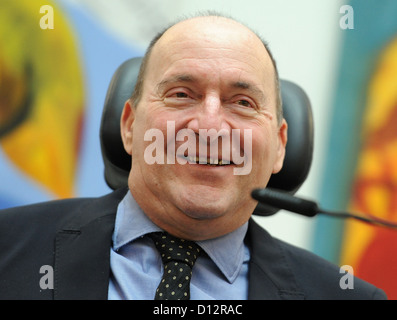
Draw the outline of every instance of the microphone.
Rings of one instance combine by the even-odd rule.
[[[372,216],[366,215],[368,216],[359,215],[347,212],[337,212],[325,210],[319,207],[317,203],[311,200],[303,199],[275,189],[269,188],[262,189],[256,189],[252,191],[251,196],[256,200],[262,203],[276,208],[294,212],[307,217],[313,217],[320,214],[341,218],[351,218],[373,225],[375,225],[397,229],[397,224]]]

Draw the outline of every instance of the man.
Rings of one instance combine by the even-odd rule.
[[[167,256],[184,276],[174,275],[173,279],[181,279],[169,293],[169,298],[178,295],[195,299],[373,299],[386,297],[382,291],[358,279],[354,278],[354,289],[344,291],[340,285],[341,275],[338,268],[309,253],[272,238],[250,218],[257,203],[250,196],[252,189],[265,187],[271,175],[282,168],[287,138],[287,124],[282,117],[276,67],[264,43],[250,30],[234,20],[217,16],[201,16],[182,21],[169,28],[153,41],[145,57],[135,92],[125,105],[121,120],[121,134],[125,149],[133,158],[127,190],[118,190],[103,198],[65,200],[6,210],[0,214],[0,298],[113,299],[145,299],[162,298],[173,284],[172,279],[162,279],[162,275],[175,272],[166,260]],[[171,259],[172,252],[184,246],[189,247],[186,260],[191,272],[185,276],[185,263]],[[154,132],[165,139],[155,149],[157,164],[147,160],[153,155],[152,142],[146,135]],[[170,243],[160,244],[161,238],[171,238]],[[164,232],[160,237],[154,239],[153,233]],[[185,289],[178,294],[178,287]]]

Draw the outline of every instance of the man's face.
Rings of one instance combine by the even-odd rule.
[[[235,229],[247,221],[255,207],[256,203],[249,195],[254,188],[265,187],[271,174],[281,170],[286,140],[286,124],[278,125],[276,117],[276,94],[274,69],[264,46],[256,36],[240,25],[225,19],[215,22],[207,19],[191,19],[181,23],[166,32],[153,49],[146,72],[142,96],[135,111],[127,104],[128,111],[123,116],[130,143],[125,144],[127,152],[132,154],[132,166],[129,182],[130,189],[138,203],[153,221],[171,233],[196,239],[203,239],[222,235]],[[148,157],[153,156],[152,147],[156,146],[156,159],[162,159],[162,164],[149,164]]]

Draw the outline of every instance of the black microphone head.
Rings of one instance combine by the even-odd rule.
[[[297,213],[306,216],[311,217],[315,216],[318,212],[318,207],[315,202],[295,197],[287,193],[275,189],[267,188],[262,189],[257,189],[253,190],[251,194],[253,198],[266,205],[280,209],[282,209]]]

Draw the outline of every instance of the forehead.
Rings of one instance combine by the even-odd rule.
[[[149,61],[147,76],[155,80],[167,76],[172,72],[185,73],[189,70],[181,69],[194,67],[197,72],[201,71],[211,77],[209,73],[222,71],[226,75],[237,74],[245,78],[257,78],[257,82],[268,82],[269,79],[274,80],[274,72],[272,62],[262,41],[250,30],[244,26],[232,20],[221,18],[208,17],[204,18],[197,18],[181,22],[167,30],[153,48]]]

